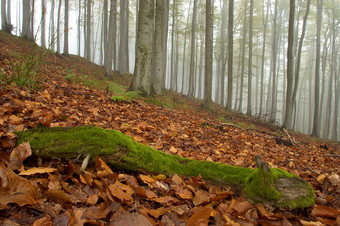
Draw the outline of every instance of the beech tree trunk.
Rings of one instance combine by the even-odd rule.
[[[232,104],[233,84],[233,37],[233,23],[234,17],[233,13],[234,7],[234,0],[229,0],[229,4],[228,27],[228,83],[227,88],[228,86],[227,95],[227,101],[226,106],[227,110],[231,110]],[[222,80],[223,82],[225,81],[223,80]]]
[[[65,17],[64,24],[64,49],[63,54],[67,56],[69,55],[68,38],[69,30],[68,23],[69,25],[69,0],[65,0],[65,12],[64,19]]]

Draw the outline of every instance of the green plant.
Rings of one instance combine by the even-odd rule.
[[[112,82],[107,82],[109,83],[108,90],[115,94],[110,98],[114,101],[119,102],[131,102],[131,100],[135,99],[140,95],[143,93],[139,91],[127,91],[121,86],[116,83]]]
[[[72,74],[67,74],[64,78],[65,80],[70,82],[74,82],[77,76],[75,73],[70,73]]]

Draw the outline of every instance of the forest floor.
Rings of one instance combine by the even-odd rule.
[[[340,225],[340,143],[318,139],[291,131],[287,134],[279,127],[263,121],[234,112],[227,112],[216,104],[212,113],[201,109],[201,101],[170,92],[154,98],[139,98],[128,101],[114,101],[109,97],[120,95],[127,86],[131,77],[127,76],[116,76],[110,80],[105,80],[103,68],[77,56],[64,56],[46,52],[45,56],[36,69],[39,87],[24,87],[1,81],[0,94],[0,224],[9,225],[134,225],[137,221],[141,225],[315,225]],[[49,126],[76,126],[90,124],[104,128],[119,130],[130,136],[136,141],[153,147],[164,152],[188,158],[222,163],[244,167],[255,168],[254,157],[259,154],[272,167],[278,167],[297,175],[311,183],[315,191],[315,205],[309,208],[294,210],[266,209],[262,204],[252,204],[231,188],[208,183],[200,177],[188,178],[184,175],[167,177],[163,175],[146,175],[109,169],[100,159],[81,173],[77,173],[81,163],[63,159],[38,159],[31,157],[29,143],[15,148],[16,135],[12,132],[35,127],[39,123]],[[28,58],[44,51],[34,45],[30,47],[19,38],[0,32],[0,73],[2,80],[23,71],[22,62],[30,65]]]

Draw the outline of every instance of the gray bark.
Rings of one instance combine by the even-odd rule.
[[[1,0],[1,13],[2,29],[4,31],[8,30],[7,29],[6,26],[7,28],[6,13],[6,0]]]
[[[106,46],[104,60],[104,65],[106,73],[106,76],[111,77],[112,70],[112,66],[113,60],[112,62],[114,51],[113,47],[114,45],[114,38],[115,22],[116,14],[117,0],[111,0],[110,7],[109,26],[109,30],[108,34],[107,43],[104,45]]]
[[[46,27],[45,19],[46,11],[45,0],[41,0],[41,15],[42,13],[41,20],[41,46],[44,47],[46,46],[46,30],[45,25]]]
[[[57,43],[57,53],[60,53],[60,36],[61,38],[60,29],[60,18],[61,10],[62,0],[59,0],[58,10],[57,23],[57,38],[56,36],[57,40],[56,39]]]
[[[54,29],[55,31],[54,24],[54,14],[55,4],[54,0],[51,0],[51,5],[50,22],[50,40],[49,40],[51,47],[51,49],[54,53],[55,49],[55,33]]]
[[[283,125],[283,127],[288,128],[290,128],[291,124],[292,114],[292,99],[293,83],[294,63],[293,46],[294,48],[294,22],[295,4],[295,0],[290,0],[290,7],[289,20],[288,41],[287,62],[287,89],[286,106],[285,119]]]
[[[81,23],[81,0],[79,0],[78,3],[78,24],[77,29],[78,41],[77,50],[78,56],[80,56],[81,44],[81,33],[80,29]]]
[[[87,0],[86,15],[86,47],[85,45],[86,53],[86,57],[89,61],[91,58],[91,18],[92,4],[92,0]]]
[[[121,75],[129,71],[129,63],[128,56],[129,58],[128,49],[128,25],[129,9],[129,5],[127,0],[120,2],[120,35],[119,56],[119,67],[118,69]]]
[[[192,21],[191,40],[190,66],[189,81],[189,86],[188,95],[189,97],[193,97],[194,95],[194,87],[195,83],[194,79],[195,75],[195,33],[196,29],[197,13],[197,0],[194,0],[193,11]]]
[[[164,48],[163,43],[163,33],[164,29],[163,28],[164,2],[163,0],[160,0],[156,1],[156,7],[155,28],[155,41],[154,60],[154,64],[153,77],[152,84],[153,92],[158,95],[162,94],[162,89],[163,67],[163,52]]]
[[[172,11],[172,23],[171,40],[171,51],[170,58],[171,56],[170,71],[170,90],[174,91],[175,93],[175,78],[176,74],[175,73],[175,55],[174,51],[175,51],[174,41],[175,37],[175,29],[176,25],[175,16],[176,0],[173,0]]]
[[[152,93],[151,85],[152,63],[152,48],[154,12],[154,0],[144,0],[140,2],[139,6],[138,23],[137,46],[137,50],[135,58],[135,67],[134,72],[133,79],[130,86],[130,90],[141,91],[146,96],[150,96]]]
[[[227,97],[227,101],[226,106],[227,110],[231,110],[232,103],[233,85],[233,28],[233,22],[234,18],[233,14],[234,8],[234,0],[229,0],[228,27],[228,84]]]
[[[323,0],[317,0],[317,25],[316,46],[316,52],[315,73],[315,80],[314,107],[314,111],[313,126],[312,135],[318,137],[320,136],[319,121],[319,104],[320,96],[319,92],[320,88],[320,56],[321,42],[320,38],[321,34],[322,11],[323,5]],[[309,7],[310,1],[311,0],[309,0],[307,4],[308,4],[308,7]],[[308,15],[307,13],[308,11],[306,11],[306,16]],[[305,19],[304,19],[304,25],[305,23]],[[307,10],[309,10],[309,8],[307,8]],[[300,48],[299,46],[299,50],[300,52]]]
[[[68,39],[69,29],[69,0],[65,0],[64,5],[65,3],[65,13],[64,18],[65,16],[64,27],[64,49],[63,54],[67,56],[69,55],[69,46],[68,42],[69,43]]]
[[[212,10],[212,5],[211,0],[207,0],[206,3],[206,25],[205,52],[205,74],[204,103],[204,108],[210,111],[212,110],[212,74],[213,46],[213,31]]]
[[[31,25],[30,21],[31,17],[31,0],[27,0],[23,1],[23,8],[22,13],[23,11],[22,22],[22,36],[27,39],[31,41],[33,41],[33,36],[30,25]]]
[[[249,19],[249,41],[248,48],[249,46],[248,57],[248,95],[247,106],[247,110],[246,114],[249,115],[253,114],[252,113],[252,71],[252,59],[253,35],[253,4],[254,4],[253,0],[250,0],[250,7],[249,14],[250,12]]]

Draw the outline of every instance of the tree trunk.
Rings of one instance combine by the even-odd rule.
[[[4,31],[8,30],[7,29],[6,13],[6,0],[1,0],[1,14],[2,28],[0,28]]]
[[[59,0],[58,10],[57,23],[57,53],[60,54],[60,36],[61,38],[60,29],[60,19],[62,0]]]
[[[288,41],[287,62],[287,87],[286,106],[285,119],[283,125],[284,128],[290,128],[291,124],[292,114],[292,99],[293,83],[294,63],[293,47],[294,39],[294,22],[295,4],[295,0],[290,0],[290,7],[289,20]]]
[[[41,45],[42,47],[46,47],[46,33],[45,35],[46,31],[45,19],[46,11],[45,0],[41,0],[41,15],[42,13],[41,18]]]
[[[116,14],[117,0],[111,0],[110,7],[109,26],[109,30],[108,34],[107,43],[104,45],[106,46],[104,60],[104,65],[106,73],[106,76],[111,77],[112,69],[113,58],[114,50],[113,48],[114,44],[114,39],[115,21]]]
[[[81,0],[79,0],[78,3],[79,10],[78,11],[78,24],[77,29],[78,41],[77,50],[78,56],[80,56],[81,44],[81,29],[80,31],[81,23]]]
[[[69,23],[69,0],[65,0],[65,13],[64,17],[65,15],[64,28],[64,50],[63,54],[67,56],[69,55],[68,39],[69,29],[68,25]]]
[[[129,8],[128,1],[121,1],[120,4],[120,32],[119,59],[119,67],[118,69],[120,74],[122,75],[127,72],[129,72],[129,63],[128,56],[129,58],[128,45],[128,26]]]
[[[55,30],[54,25],[54,16],[55,4],[54,0],[51,0],[51,4],[50,21],[50,38],[49,42],[50,42],[51,49],[54,53],[55,49],[55,33],[54,28]]]
[[[204,99],[204,108],[211,112],[212,109],[212,67],[213,61],[212,63],[213,57],[213,36],[212,5],[211,0],[207,0],[206,3],[206,25],[205,52],[205,78]]]
[[[233,26],[234,14],[233,16],[234,6],[234,0],[229,0],[228,19],[228,83],[227,88],[228,86],[227,93],[227,99],[226,108],[227,110],[231,110],[232,104],[233,84],[233,61],[234,63],[233,54]]]
[[[163,49],[164,51],[163,42],[163,31],[164,31],[163,27],[164,5],[164,1],[162,0],[158,0],[160,1],[156,1],[156,6],[155,27],[155,39],[154,62],[153,75],[152,84],[153,92],[158,95],[162,94],[162,89],[163,67]]]
[[[130,90],[141,91],[146,96],[150,96],[152,93],[151,85],[152,63],[152,46],[153,32],[154,10],[154,0],[144,0],[140,1],[138,18],[138,25],[137,50],[135,58],[135,67],[134,72],[133,79],[130,86]]]
[[[119,131],[111,130],[107,130],[97,127],[84,126],[84,127],[65,128],[59,127],[50,128],[46,127],[38,127],[32,130],[24,131],[19,137],[18,144],[29,141],[33,154],[38,156],[51,157],[78,158],[81,155],[90,155],[94,161],[98,155],[99,157],[111,166],[125,170],[139,171],[153,173],[159,173],[167,175],[180,174],[178,175],[196,176],[200,174],[204,179],[223,185],[229,185],[243,190],[247,199],[253,202],[258,202],[272,206],[291,209],[308,207],[314,204],[313,197],[314,193],[310,184],[300,178],[281,169],[270,168],[267,162],[262,162],[260,155],[255,158],[257,169],[245,168],[212,162],[188,159],[158,151],[134,141],[129,137]],[[141,3],[141,11],[143,3],[151,3],[144,0]]]
[[[23,8],[22,13],[23,11],[22,22],[22,36],[28,40],[31,41],[33,41],[33,37],[30,25],[31,25],[30,21],[31,17],[31,0],[27,0],[23,1]]]
[[[89,60],[91,60],[91,18],[92,4],[92,0],[87,0],[86,15],[86,47],[85,45],[86,53],[86,58]]]
[[[7,24],[10,25],[11,25],[11,1],[9,0],[7,2],[6,20]]]
[[[316,52],[315,73],[315,80],[314,107],[314,112],[313,125],[312,136],[320,137],[319,118],[319,112],[320,94],[319,89],[320,91],[320,60],[321,36],[321,28],[322,16],[323,0],[317,0],[317,25],[316,46]],[[305,18],[308,14],[307,13],[309,9],[310,1],[311,0],[308,0],[308,4]],[[304,25],[305,23],[306,18],[304,19]],[[299,52],[300,50],[301,46],[300,48],[299,46]],[[302,35],[301,38],[302,40]]]
[[[247,110],[246,114],[250,116],[252,115],[252,73],[252,58],[253,36],[253,0],[250,0],[249,23],[249,41],[248,48],[249,46],[248,57],[248,91]]]
[[[167,49],[168,29],[169,10],[169,2],[168,0],[164,0],[163,4],[164,4],[163,21],[163,59],[163,77],[162,88],[163,90],[166,86],[166,78],[167,60]]]
[[[188,97],[193,97],[194,95],[194,89],[195,83],[194,79],[195,75],[195,33],[196,29],[197,13],[197,0],[194,0],[193,11],[192,21],[191,38],[191,43],[190,64],[189,83]]]
[[[175,20],[175,16],[176,0],[173,0],[172,11],[172,22],[171,39],[171,51],[170,60],[171,58],[170,67],[170,90],[175,92],[175,71],[175,56],[174,52],[175,46],[174,47],[175,31],[175,25],[176,27]]]

